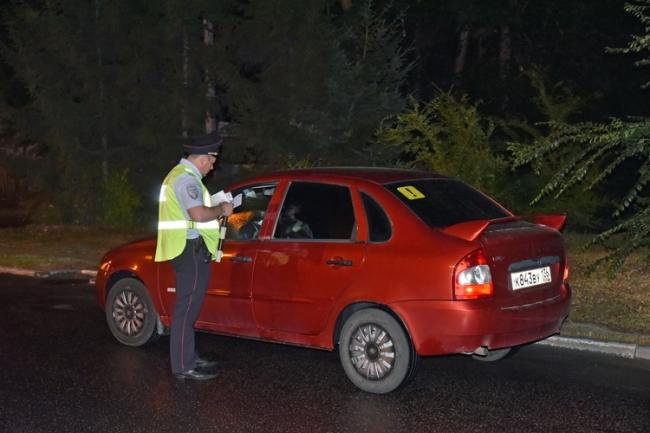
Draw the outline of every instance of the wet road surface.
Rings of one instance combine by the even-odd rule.
[[[96,304],[93,288],[84,282],[39,280],[0,274],[0,433],[78,432],[305,432],[309,433],[332,432],[414,433],[437,432],[650,432],[650,362],[539,346],[525,347],[514,356],[496,363],[481,363],[464,356],[425,358],[413,382],[389,395],[370,395],[356,389],[345,377],[334,353],[204,334],[198,335],[197,344],[203,355],[220,361],[220,377],[208,382],[179,381],[169,375],[167,337],[143,348],[126,348],[115,341],[106,326],[103,313]]]

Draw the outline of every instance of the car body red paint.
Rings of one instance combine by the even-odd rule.
[[[570,308],[570,290],[563,278],[566,259],[561,233],[549,226],[561,228],[565,218],[557,216],[531,218],[543,224],[524,221],[483,195],[477,198],[496,218],[474,218],[470,211],[454,224],[425,222],[414,208],[429,199],[428,185],[442,185],[450,179],[432,173],[387,169],[351,168],[318,168],[278,172],[253,178],[227,188],[234,193],[242,192],[247,200],[268,200],[262,209],[247,212],[264,214],[255,239],[241,239],[245,224],[236,227],[245,211],[234,215],[223,249],[224,255],[220,263],[213,263],[212,278],[204,306],[196,327],[205,331],[331,350],[337,347],[340,328],[352,312],[364,308],[377,308],[390,313],[404,329],[415,351],[421,356],[474,352],[481,348],[490,350],[530,343],[557,333]],[[170,263],[154,263],[155,239],[146,239],[114,249],[104,257],[96,281],[98,301],[104,308],[109,289],[122,278],[131,277],[140,280],[146,288],[162,325],[169,326],[174,298],[174,277]],[[312,228],[336,239],[277,239],[273,234],[291,186],[299,193],[300,186],[311,206],[320,206],[324,214],[338,215],[338,208],[351,207],[341,220],[352,227],[347,239],[312,213]],[[454,300],[453,289],[454,268],[460,259],[480,248],[488,259],[494,290],[493,296],[486,299]],[[510,272],[544,266],[550,266],[552,282],[515,291],[511,286]],[[367,214],[378,207],[388,218],[388,223]],[[328,192],[335,188],[339,196],[318,197],[319,191]],[[343,197],[334,204],[327,197]]]

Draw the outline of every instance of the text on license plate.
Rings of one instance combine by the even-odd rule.
[[[514,272],[510,274],[513,290],[521,289],[538,285],[549,283],[552,281],[550,267],[546,266],[547,267],[538,268],[520,272]]]

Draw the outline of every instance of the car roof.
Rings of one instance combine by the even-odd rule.
[[[413,170],[392,168],[370,167],[316,167],[312,168],[290,169],[276,171],[255,177],[260,180],[278,178],[290,178],[311,179],[315,180],[322,179],[344,178],[350,180],[360,180],[367,181],[379,184],[386,184],[406,180],[428,178],[446,178],[446,177],[432,172]]]

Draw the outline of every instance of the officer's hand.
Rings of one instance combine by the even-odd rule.
[[[232,203],[226,202],[224,202],[219,205],[221,207],[222,215],[223,216],[230,216],[233,212],[233,207]]]

